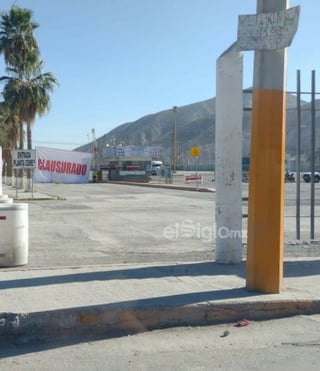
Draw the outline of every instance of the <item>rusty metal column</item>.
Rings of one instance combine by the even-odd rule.
[[[276,50],[256,50],[254,58],[254,72],[252,114],[249,197],[247,266],[247,288],[270,293],[276,293],[281,292],[283,275],[284,215],[284,186],[285,164],[285,122],[286,100],[285,88],[286,70],[286,48]],[[279,12],[288,8],[289,0],[257,0],[257,13]]]

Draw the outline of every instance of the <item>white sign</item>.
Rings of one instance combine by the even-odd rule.
[[[36,147],[36,166],[33,178],[34,183],[88,183],[90,170],[93,155],[90,153],[79,152],[63,150],[45,147]]]
[[[137,171],[139,170],[132,171],[120,170],[119,173],[120,176],[135,175],[145,175],[146,173],[147,172],[143,170]]]
[[[14,150],[13,153],[13,168],[16,169],[31,169],[35,168],[35,164],[36,160],[35,150]]]
[[[290,46],[298,27],[300,11],[300,7],[298,6],[286,10],[270,13],[262,13],[254,15],[240,15],[238,23],[238,34],[237,45],[240,50],[274,50],[283,49]]]
[[[116,157],[140,157],[155,158],[159,158],[160,156],[160,149],[159,147],[147,146],[118,146],[120,147],[116,147]]]

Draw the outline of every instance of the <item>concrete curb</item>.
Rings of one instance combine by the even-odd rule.
[[[131,301],[127,303],[111,304],[89,307],[75,308],[29,313],[0,313],[0,342],[11,343],[26,343],[38,341],[47,342],[62,340],[70,340],[80,336],[82,341],[87,338],[94,339],[107,338],[126,335],[158,329],[185,326],[200,326],[236,322],[245,318],[249,320],[264,320],[301,315],[320,314],[320,300],[277,300],[273,301],[262,301],[231,303],[204,303],[182,306],[174,306],[166,305],[158,307],[151,305],[144,308],[139,301],[133,306]]]
[[[53,197],[47,196],[49,197],[37,197],[31,198],[33,197],[19,198],[13,198],[13,200],[18,202],[21,201],[44,201],[59,200],[63,200],[65,199],[58,196],[51,196]]]
[[[115,184],[126,185],[138,186],[142,187],[157,188],[167,189],[182,190],[189,191],[206,192],[215,193],[215,189],[212,188],[196,187],[187,186],[170,184],[156,184],[134,182],[118,181],[106,181],[105,183]]]
[[[32,197],[28,196],[24,197],[17,197],[13,195],[10,196],[14,199],[13,200],[18,202],[21,201],[49,201],[53,200],[57,201],[64,200],[66,199],[57,195],[44,194],[44,195],[39,196],[39,194],[38,192],[38,196]]]

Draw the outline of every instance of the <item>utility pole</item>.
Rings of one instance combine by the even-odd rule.
[[[172,148],[172,169],[173,173],[176,173],[176,161],[177,157],[176,150],[176,118],[178,106],[173,106],[172,111],[173,109],[173,123]]]
[[[95,129],[93,127],[92,131],[92,135],[93,149],[93,169],[96,170],[97,166],[97,146],[95,133]]]

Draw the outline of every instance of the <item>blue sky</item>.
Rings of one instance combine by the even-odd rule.
[[[33,131],[33,144],[58,148],[72,149],[91,140],[91,130],[95,129],[97,138],[121,124],[133,121],[147,114],[215,97],[215,81],[216,59],[236,40],[238,15],[256,13],[256,0],[117,0],[56,0],[52,1],[36,0],[1,0],[0,11],[7,11],[12,4],[33,10],[35,20],[39,25],[36,35],[45,65],[43,72],[52,72],[61,84],[51,95],[51,109],[45,116],[36,120]],[[303,77],[302,88],[310,90],[310,70],[320,68],[320,24],[318,20],[320,13],[320,0],[291,0],[290,6],[301,5],[301,16],[298,32],[288,52],[288,90],[295,90],[296,69],[300,69]],[[245,52],[244,57],[244,88],[252,85],[253,52]],[[5,75],[4,64],[0,60],[0,75]]]

